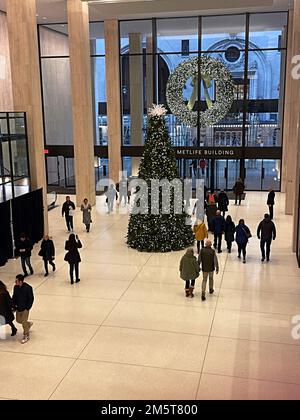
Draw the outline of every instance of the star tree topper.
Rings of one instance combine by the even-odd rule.
[[[164,106],[164,105],[157,104],[153,104],[152,107],[153,108],[149,108],[148,113],[150,117],[162,117],[166,115],[167,111],[167,110]]]

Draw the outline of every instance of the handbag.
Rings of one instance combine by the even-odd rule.
[[[253,236],[252,235],[250,231],[245,231],[247,230],[243,229],[247,238],[249,239]]]
[[[43,257],[44,255],[42,249],[41,249],[38,254],[38,256]]]
[[[68,251],[65,256],[64,258],[65,259],[63,260],[68,262],[69,261],[69,257],[70,255],[69,251]]]

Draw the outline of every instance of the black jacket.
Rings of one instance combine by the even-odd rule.
[[[212,221],[212,228],[214,233],[216,234],[220,234],[224,232],[225,226],[225,222],[224,217],[220,215],[221,216],[216,216]]]
[[[82,248],[82,244],[81,243],[79,239],[75,244],[73,242],[73,244],[66,240],[65,249],[66,250],[68,251],[65,257],[65,261],[66,261],[71,264],[73,264],[81,262],[80,253],[79,255],[78,249]]]
[[[268,241],[275,240],[276,238],[276,228],[274,222],[269,219],[264,219],[259,225],[257,231],[257,235],[259,239]]]
[[[276,192],[272,191],[270,192],[269,192],[268,196],[267,205],[275,205],[275,193]]]
[[[229,200],[227,194],[224,192],[220,192],[218,196],[218,209],[221,211],[228,211]]]
[[[50,240],[43,240],[41,244],[41,249],[39,253],[39,256],[43,257],[44,260],[48,261],[52,260],[55,256],[55,249],[53,241],[49,239]]]
[[[10,296],[8,291],[4,291],[3,293],[0,293],[0,316],[4,317],[6,323],[11,323],[15,318],[13,312],[13,302]]]
[[[236,195],[242,195],[244,192],[245,186],[243,182],[241,181],[236,181],[235,186],[234,184],[233,190]]]
[[[70,209],[75,210],[75,204],[71,201],[67,202],[67,201],[63,204],[62,209],[62,215],[63,217],[65,213],[66,216],[69,216]]]
[[[236,230],[235,225],[233,222],[225,222],[225,240],[229,242],[234,242],[234,235]]]
[[[28,284],[24,282],[22,286],[21,287],[16,285],[14,288],[13,297],[13,302],[14,306],[17,311],[21,312],[25,310],[30,310],[33,304],[34,300],[33,290],[31,286]]]
[[[30,257],[31,255],[32,247],[33,249],[31,241],[27,238],[26,237],[25,241],[18,240],[16,250],[16,255],[21,257],[23,258]],[[25,250],[26,251],[21,251],[21,250]]]

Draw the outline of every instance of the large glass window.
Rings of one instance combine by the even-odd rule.
[[[246,18],[246,15],[224,15],[222,16],[208,16],[202,18],[202,30],[201,49],[204,51],[224,51],[230,48],[245,49]]]
[[[28,145],[25,114],[21,113],[0,113],[0,201],[5,201],[7,200],[29,192],[30,187],[29,168]]]
[[[197,52],[199,48],[198,47],[198,17],[193,18],[188,18],[184,19],[180,18],[166,19],[159,19],[157,22],[157,52],[171,53],[173,52],[178,53],[184,57],[189,57],[190,52]]]
[[[249,32],[249,49],[271,49],[286,48],[287,44],[287,13],[263,13],[261,14],[254,14],[250,15]]]
[[[57,145],[61,146],[72,145],[73,141],[72,134],[72,112],[69,49],[68,25],[64,24],[54,25],[39,25],[42,82],[44,114],[45,134],[45,141],[47,145]]]
[[[133,21],[124,21],[120,22],[120,49],[122,54],[141,54],[144,48],[148,54],[153,52],[152,20],[135,20]]]

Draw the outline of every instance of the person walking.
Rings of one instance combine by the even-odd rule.
[[[235,196],[235,205],[237,205],[239,201],[239,205],[241,205],[242,198],[243,192],[244,194],[245,186],[243,180],[240,178],[238,178],[233,188],[233,189]]]
[[[218,196],[218,209],[223,213],[223,217],[225,218],[225,214],[228,210],[229,203],[229,199],[228,196],[224,190],[221,190],[221,191]]]
[[[56,270],[56,267],[53,261],[54,261],[55,257],[55,249],[53,241],[50,239],[48,235],[45,235],[43,240],[41,244],[41,248],[38,255],[42,257],[44,262],[45,274],[44,276],[47,277],[49,274],[48,267],[48,263],[52,266],[53,272]]]
[[[272,221],[274,217],[274,213],[275,197],[275,191],[271,188],[270,187],[268,195],[267,204],[269,208],[270,221],[271,219]]]
[[[204,245],[205,247],[204,240],[206,238],[208,238],[208,231],[204,221],[198,220],[197,219],[193,227],[193,233],[195,234],[195,238],[197,242],[197,249],[198,255],[200,252],[200,243],[203,249]]]
[[[274,223],[270,218],[269,214],[265,214],[264,219],[259,225],[257,231],[257,236],[259,240],[260,238],[260,245],[261,249],[262,257],[261,261],[264,262],[267,257],[267,262],[271,261],[270,260],[270,255],[272,240],[276,240],[276,228]]]
[[[33,324],[33,323],[28,321],[29,316],[29,312],[33,305],[34,300],[34,296],[32,287],[28,284],[24,282],[24,275],[20,274],[16,276],[16,280],[13,293],[13,299],[12,297],[14,308],[16,311],[16,319],[17,323],[21,324],[23,328],[23,335],[22,344],[25,344],[30,339],[29,332]]]
[[[70,196],[68,196],[67,195],[66,200],[62,207],[62,217],[64,217],[65,215],[66,224],[68,232],[73,231],[74,226],[73,225],[73,217],[75,209],[76,208],[74,202],[71,201]]]
[[[228,253],[231,253],[232,248],[232,244],[234,241],[234,236],[236,229],[235,225],[230,215],[228,215],[225,221],[225,240],[227,244],[227,247]]]
[[[128,186],[128,182],[126,178],[124,177],[123,176],[119,184],[119,204],[122,205],[122,201],[124,200],[124,206],[128,205],[127,204],[128,194],[127,188]]]
[[[195,280],[199,277],[200,271],[199,265],[195,256],[194,257],[194,252],[193,248],[189,248],[186,253],[181,259],[179,268],[180,274],[181,279],[185,281],[185,289],[186,297],[190,297],[193,298],[194,296]]]
[[[114,185],[112,183],[107,190],[105,194],[106,194],[107,198],[108,212],[109,213],[113,212],[114,208],[114,202],[118,197],[117,191]]]
[[[212,247],[212,242],[208,239],[204,248],[202,248],[198,258],[199,267],[201,268],[203,272],[202,295],[201,299],[204,301],[206,300],[206,295],[207,281],[209,277],[209,293],[212,294],[214,293],[214,271],[217,275],[219,271],[219,265],[217,256],[215,251]]]
[[[199,162],[199,168],[200,166],[202,176],[205,176],[205,171],[207,164],[206,166],[206,161],[205,159],[201,159]]]
[[[1,316],[5,326],[7,323],[11,328],[11,336],[15,336],[17,332],[17,328],[15,326],[13,322],[15,318],[13,311],[13,301],[9,293],[5,284],[1,281],[0,282],[0,318],[1,320]],[[1,327],[1,322],[0,325]]]
[[[241,258],[241,254],[243,254],[243,262],[245,265],[246,261],[246,250],[249,240],[252,236],[250,230],[245,224],[244,218],[243,220],[242,218],[236,228],[236,240],[238,247],[238,256],[239,260]]]
[[[79,275],[79,264],[81,261],[80,255],[78,249],[82,248],[82,244],[78,237],[78,235],[75,236],[75,234],[71,234],[68,241],[66,241],[65,246],[65,250],[68,251],[66,255],[65,256],[64,260],[68,262],[70,267],[70,276],[71,284],[75,283],[74,282],[74,271],[75,269],[76,283],[80,282]]]
[[[217,207],[217,196],[213,190],[209,193],[207,193],[206,200],[206,212],[208,224],[208,228],[212,233],[213,229],[213,220],[216,215]]]
[[[221,210],[217,210],[216,215],[212,222],[212,231],[214,234],[214,249],[218,249],[218,253],[222,253],[222,239],[225,228],[225,222],[224,218],[221,214]]]
[[[31,259],[31,254],[33,247],[30,239],[23,233],[21,233],[19,241],[17,243],[16,251],[16,255],[20,256],[21,260],[21,264],[24,275],[26,277],[29,275],[27,271],[27,267],[28,267],[31,275],[33,275],[34,271],[31,264],[30,257]]]
[[[90,231],[90,225],[92,222],[91,215],[92,207],[87,198],[85,198],[81,206],[81,210],[83,215],[83,223],[86,227],[86,232],[89,233]]]

